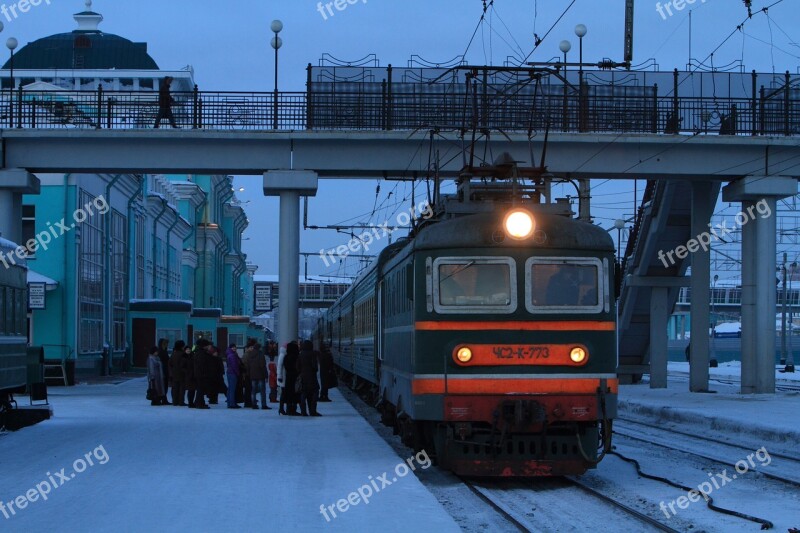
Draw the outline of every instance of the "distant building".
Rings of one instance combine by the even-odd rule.
[[[35,237],[50,241],[29,256],[30,282],[45,287],[45,307],[29,312],[30,344],[45,346],[47,358],[73,355],[78,372],[95,373],[105,371],[104,364],[123,369],[142,364],[141,352],[161,338],[195,341],[201,334],[221,343],[230,335],[260,336],[264,330],[251,324],[254,265],[249,265],[241,249],[242,234],[249,222],[234,194],[231,176],[40,174],[41,195],[25,195],[23,210],[23,243]],[[75,31],[42,38],[20,49],[14,57],[14,88],[41,91],[95,91],[102,85],[103,89],[155,93],[162,77],[173,76],[173,91],[191,91],[194,87],[192,68],[163,72],[148,54],[146,45],[99,31],[103,16],[89,9],[74,16],[79,26]],[[5,89],[11,88],[11,74],[8,62],[0,73]],[[75,128],[81,124],[63,124]]]

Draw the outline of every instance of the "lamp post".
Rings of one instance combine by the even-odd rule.
[[[793,313],[790,305],[789,312],[789,344],[787,357],[784,372],[791,373],[795,372],[792,341],[793,326]],[[790,266],[790,285],[793,281],[793,278],[798,265],[795,261]]]
[[[278,95],[279,97],[278,88],[278,52],[282,45],[282,40],[279,35],[283,28],[283,23],[279,20],[274,20],[271,24],[271,29],[274,34],[274,36],[271,41],[271,45],[275,51],[274,102],[273,129],[278,130]]]
[[[584,24],[577,24],[574,30],[576,35],[579,39],[579,70],[582,75],[582,65],[583,61],[582,56],[582,43],[583,37],[587,34],[588,30]]]
[[[783,253],[783,261],[780,269],[782,274],[783,282],[781,318],[781,356],[780,360],[781,364],[786,364],[786,349],[787,345],[786,340],[786,321],[787,299],[787,253]]]
[[[584,93],[583,66],[583,61],[582,57],[583,51],[583,45],[582,47],[583,38],[587,33],[587,27],[583,24],[577,24],[574,31],[579,40],[579,131],[584,132],[586,129],[586,109]]]
[[[7,40],[6,45],[10,52],[10,87],[9,110],[9,120],[10,128],[14,126],[14,113],[13,101],[15,85],[14,72],[14,52],[18,45],[17,38],[11,37]]]
[[[567,40],[562,40],[559,45],[559,48],[564,56],[564,69],[563,92],[563,103],[562,126],[562,131],[568,131],[568,109],[567,66],[567,54],[571,48],[571,43]]]
[[[711,316],[713,320],[711,331],[712,333],[710,351],[710,367],[717,367],[718,365],[715,354],[715,348],[716,328],[717,320],[715,316],[715,307],[716,295],[715,290],[716,284],[719,279],[719,275],[715,275],[712,282],[711,303]]]

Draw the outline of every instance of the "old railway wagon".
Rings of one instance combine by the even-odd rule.
[[[0,237],[0,252],[6,260],[0,263],[0,411],[10,408],[11,395],[25,390],[27,379],[26,361],[27,341],[27,270],[23,262],[14,256],[14,261],[8,259],[18,246]]]
[[[320,320],[316,334],[317,340],[330,346],[337,366],[356,388],[373,396],[385,423],[394,427],[408,445],[428,451],[441,466],[467,476],[531,476],[579,474],[592,467],[610,446],[611,426],[617,404],[615,309],[613,290],[614,245],[604,229],[553,212],[553,204],[514,206],[513,202],[500,202],[487,212],[439,217],[418,227],[411,237],[389,246]]]

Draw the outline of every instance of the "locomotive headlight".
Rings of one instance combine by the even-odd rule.
[[[535,229],[535,221],[533,215],[528,211],[524,209],[514,209],[505,216],[504,224],[504,228],[507,234],[512,238],[521,240],[530,237],[533,233]]]
[[[581,363],[585,361],[587,356],[586,350],[580,347],[576,347],[571,350],[570,355],[570,359],[575,363]]]
[[[457,351],[456,356],[458,360],[462,363],[468,363],[472,358],[472,350],[467,347],[462,347]]]

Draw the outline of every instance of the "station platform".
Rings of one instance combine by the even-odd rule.
[[[71,531],[112,530],[130,532],[166,530],[187,531],[249,531],[267,529],[274,531],[312,531],[324,528],[341,531],[405,531],[412,530],[457,531],[461,530],[432,494],[400,463],[424,470],[426,456],[399,456],[336,390],[330,392],[333,402],[319,404],[320,417],[279,417],[276,403],[271,411],[226,408],[223,398],[208,411],[170,406],[151,407],[145,397],[146,379],[140,378],[117,384],[84,385],[49,390],[55,416],[50,420],[17,432],[0,434],[0,469],[3,481],[0,490],[0,528],[4,531],[37,531],[57,529]],[[325,505],[328,519],[320,510]]]
[[[630,417],[669,427],[680,428],[700,434],[712,433],[724,435],[728,438],[767,444],[780,449],[796,450],[796,444],[800,439],[800,374],[782,374],[776,369],[777,390],[775,394],[744,395],[740,393],[739,362],[723,363],[717,368],[711,368],[710,393],[689,393],[689,363],[670,362],[668,389],[650,389],[647,375],[641,384],[620,386],[619,401],[619,413],[621,417]]]

